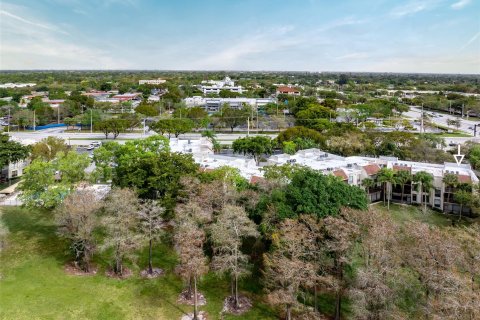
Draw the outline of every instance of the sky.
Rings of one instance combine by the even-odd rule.
[[[13,0],[0,0],[0,70],[33,69],[126,69],[179,70],[328,71],[379,72],[454,73],[480,74],[480,0],[262,0]]]

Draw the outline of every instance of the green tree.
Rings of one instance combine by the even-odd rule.
[[[245,155],[251,155],[254,159],[258,166],[261,155],[270,155],[273,151],[273,141],[269,137],[259,136],[254,137],[250,137],[240,138],[235,140],[232,145],[233,151],[236,153],[242,153]]]
[[[469,150],[467,154],[467,158],[471,164],[473,168],[477,169],[480,168],[480,144],[474,144]]]
[[[194,125],[193,121],[189,119],[172,118],[174,119],[161,119],[155,123],[154,123],[149,127],[157,133],[163,134],[167,133],[170,139],[172,133],[177,137],[182,134],[189,132],[193,129]]]
[[[472,192],[465,190],[459,190],[455,192],[454,197],[455,202],[459,204],[460,206],[459,221],[461,220],[464,207],[469,205],[471,204],[473,199]]]
[[[37,120],[39,125],[45,125],[49,123],[53,120],[56,119],[56,113],[52,107],[51,108],[48,104],[41,102],[43,103],[38,103],[33,105],[33,111],[35,111],[35,115],[36,119]]]
[[[279,214],[291,217],[304,213],[314,215],[318,217],[323,217],[331,215],[337,215],[342,207],[349,207],[364,210],[367,208],[367,200],[364,192],[361,188],[349,185],[332,175],[325,175],[320,171],[304,168],[296,172],[292,177],[291,181],[284,190],[285,196],[285,202],[288,206],[289,210],[280,211]]]
[[[283,144],[283,151],[284,153],[292,155],[296,153],[297,147],[297,145],[292,141],[284,141]]]
[[[297,139],[308,139],[314,142],[317,146],[321,147],[321,148],[325,146],[325,137],[321,134],[315,130],[303,127],[295,127],[289,128],[279,134],[276,139],[276,140],[280,146],[286,141],[294,141],[298,146]]]
[[[159,111],[158,108],[151,104],[147,104],[143,103],[136,107],[135,112],[149,117],[154,117],[159,115]]]
[[[295,115],[296,121],[296,126],[303,126],[309,128],[323,127],[326,124],[321,120],[325,120],[331,118],[336,118],[336,112],[329,108],[319,105],[315,105],[299,112]]]
[[[13,163],[24,159],[28,157],[30,150],[30,148],[10,139],[9,135],[0,133],[0,168],[2,168],[10,163]]]
[[[77,122],[73,117],[65,117],[63,120],[64,124],[67,125],[67,130],[68,130],[70,126],[75,126]]]
[[[167,150],[160,150],[155,153],[148,152],[144,153],[137,152],[135,153],[128,152],[129,148],[125,149],[121,148],[116,153],[113,162],[117,164],[114,168],[112,181],[114,186],[135,188],[142,198],[158,199],[164,208],[170,213],[174,206],[181,187],[179,182],[181,177],[187,175],[195,175],[198,171],[198,166],[194,161],[190,154],[172,153]]]
[[[208,126],[208,113],[201,107],[193,107],[189,109],[186,115],[187,118],[193,121],[195,129],[196,128],[204,127]]]
[[[95,129],[98,130],[102,131],[105,135],[106,139],[108,139],[108,136],[111,132],[113,134],[113,138],[116,139],[121,132],[125,132],[125,129],[126,131],[128,125],[127,121],[123,119],[118,119],[113,118],[109,119],[100,121],[95,124],[94,125]]]
[[[88,166],[90,162],[87,154],[77,154],[74,150],[67,153],[59,152],[56,158],[50,161],[45,161],[40,158],[33,161],[30,165],[25,168],[22,180],[19,188],[22,192],[20,197],[26,207],[36,207],[53,208],[60,204],[63,200],[73,189],[76,183],[85,179],[85,170]]]
[[[282,165],[273,165],[265,166],[261,169],[264,173],[264,178],[270,181],[279,183],[279,185],[285,186],[290,182],[292,178],[298,171],[302,169],[301,165],[291,164],[287,163]]]
[[[21,128],[25,129],[28,125],[33,125],[33,119],[34,119],[33,115],[33,111],[32,111],[25,109],[24,110],[20,110],[12,114],[12,123],[18,126],[18,130]],[[39,122],[37,118],[35,118],[35,122],[37,126]]]
[[[50,161],[54,159],[57,155],[57,153],[61,152],[66,153],[69,149],[68,145],[65,144],[65,140],[52,136],[48,136],[50,137],[45,138],[38,142],[33,145],[31,153],[31,159],[33,160],[38,159],[42,159],[46,161]]]
[[[172,132],[177,139],[180,134],[184,134],[190,132],[194,127],[194,123],[192,120],[188,119],[172,119],[173,123],[172,130]]]
[[[247,111],[243,109],[231,108],[231,107],[227,105],[228,106],[223,106],[221,109],[221,119],[225,126],[230,127],[232,133],[234,128],[242,124],[246,123],[248,116],[248,112],[245,112]],[[251,122],[254,119],[250,119]]]

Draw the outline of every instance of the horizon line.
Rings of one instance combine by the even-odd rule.
[[[89,72],[93,71],[98,72],[123,72],[127,71],[134,72],[204,72],[208,73],[219,72],[254,73],[302,73],[323,74],[321,73],[330,74],[382,74],[405,75],[451,75],[474,76],[480,76],[480,73],[468,73],[428,72],[406,72],[384,71],[319,71],[297,70],[253,70],[231,69],[204,69],[206,70],[198,69],[57,69],[40,68],[36,69],[0,69],[0,73],[5,72]]]

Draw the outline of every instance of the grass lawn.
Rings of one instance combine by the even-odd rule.
[[[372,205],[373,208],[389,214],[397,223],[402,224],[412,221],[418,221],[437,226],[442,227],[452,226],[452,221],[456,224],[469,225],[475,220],[468,218],[463,218],[459,223],[458,216],[445,214],[431,209],[427,207],[426,213],[423,213],[421,206],[408,205],[390,204],[390,212],[385,205],[384,207],[382,202],[379,202]]]
[[[179,319],[183,313],[192,312],[191,306],[177,304],[176,300],[183,287],[182,282],[173,272],[177,257],[167,245],[158,245],[155,249],[154,265],[166,270],[166,276],[152,280],[144,280],[137,275],[140,267],[132,266],[135,275],[125,281],[107,278],[103,273],[108,264],[102,256],[95,256],[95,262],[100,268],[96,276],[79,276],[67,275],[62,268],[69,259],[68,244],[56,236],[51,212],[39,210],[29,210],[16,207],[0,207],[0,217],[9,230],[5,248],[0,257],[0,319],[160,319]],[[207,311],[210,319],[219,319],[224,297],[229,293],[229,282],[208,274],[199,285],[200,291],[206,295],[207,305],[199,308]],[[257,302],[263,300],[254,294],[259,288],[257,279],[247,279],[241,283],[242,292],[255,298],[254,308],[244,315],[240,316],[227,315],[222,319],[276,319],[276,313],[265,304]],[[145,250],[138,262],[138,266],[145,267],[147,258]]]

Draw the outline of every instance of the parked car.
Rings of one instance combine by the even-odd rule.
[[[90,150],[88,151],[95,149],[95,146],[91,144],[88,146],[87,146],[86,150]]]

